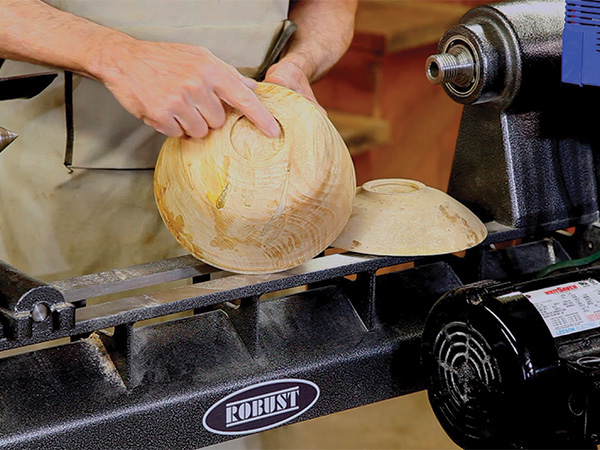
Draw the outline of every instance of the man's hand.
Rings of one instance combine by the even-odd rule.
[[[257,82],[241,75],[236,69],[222,61],[205,48],[189,45],[141,41],[132,39],[128,45],[104,57],[102,67],[94,67],[95,76],[106,85],[116,98],[128,111],[163,134],[170,136],[187,136],[197,138],[205,137],[211,129],[221,128],[226,118],[223,101],[243,113],[267,136],[276,137],[280,135],[279,125],[253,92]]]
[[[217,58],[204,48],[187,45],[141,41],[119,32],[56,9],[39,0],[2,0],[0,11],[0,57],[60,67],[96,79],[104,83],[127,110],[164,134],[176,136],[204,137],[210,128],[217,128],[223,124],[225,115],[222,101],[236,108],[250,119],[261,131],[270,136],[280,136],[280,129],[275,120],[252,92],[254,82],[242,76],[232,67]],[[305,0],[296,3],[290,14],[298,28],[281,60],[269,70],[266,80],[292,88],[316,103],[309,83],[317,80],[338,60],[348,47],[352,36],[357,0]]]
[[[250,119],[261,131],[270,136],[280,136],[279,125],[252,91],[256,83],[242,76],[233,68],[216,57],[204,48],[190,45],[152,42],[138,40],[116,30],[96,24],[85,19],[56,9],[39,0],[1,0],[0,21],[6,25],[0,28],[0,57],[59,67],[102,81],[127,110],[164,134],[178,136],[205,137],[210,128],[217,128],[223,125],[225,119],[224,102],[236,108]]]
[[[324,112],[326,112],[318,103],[311,88],[310,83],[317,81],[338,61],[347,49],[352,39],[354,31],[354,21],[357,5],[357,0],[303,0],[295,3],[290,13],[290,19],[294,21],[298,27],[280,61],[271,67],[267,72],[265,81],[285,86],[300,93],[310,100]]]
[[[267,72],[265,77],[265,81],[287,87],[299,93],[315,104],[324,114],[327,114],[324,108],[320,106],[310,86],[310,82],[306,74],[296,65],[290,61],[284,59],[270,67]]]

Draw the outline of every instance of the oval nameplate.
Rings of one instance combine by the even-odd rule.
[[[298,379],[282,379],[256,384],[237,391],[225,397],[210,407],[203,417],[203,426],[210,432],[223,435],[242,435],[266,430],[288,422],[309,410],[316,402],[321,392],[317,385],[309,381]]]

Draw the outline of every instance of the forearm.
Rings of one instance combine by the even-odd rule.
[[[285,55],[282,59],[292,63],[300,68],[307,76],[311,82],[318,80],[338,61],[348,48],[352,39],[354,31],[354,21],[357,4],[357,0],[299,0],[293,7],[290,13],[290,17],[298,26]]]
[[[257,83],[242,76],[236,69],[217,58],[207,49],[199,46],[138,40],[123,33],[51,7],[39,0],[0,0],[0,58],[5,58],[64,68],[95,79],[103,83],[126,110],[160,132],[170,136],[204,137],[212,129],[220,128],[225,120],[224,102],[240,110],[262,131],[269,136],[276,137],[280,135],[279,125],[252,91]]]
[[[3,0],[0,4],[0,21],[3,25],[0,29],[0,57],[63,68],[94,78],[100,78],[99,69],[103,63],[105,48],[114,48],[134,39],[127,35],[54,8],[38,0]]]

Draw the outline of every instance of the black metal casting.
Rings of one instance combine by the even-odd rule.
[[[422,388],[419,375],[420,333],[429,307],[443,292],[462,284],[447,263],[436,263],[401,272],[375,276],[376,269],[407,261],[403,258],[382,258],[348,254],[323,256],[287,273],[261,276],[234,275],[145,295],[77,308],[75,325],[69,329],[0,341],[3,349],[63,336],[73,336],[74,342],[0,359],[0,384],[11,387],[0,399],[0,409],[6,412],[0,422],[0,445],[4,448],[194,448],[234,437],[211,433],[202,427],[202,417],[213,404],[240,388],[262,382],[290,378],[310,381],[319,387],[321,394],[314,407],[293,422],[412,392]],[[114,291],[115,285],[126,288],[155,280],[173,280],[177,276],[193,276],[212,270],[192,258],[184,257],[164,262],[165,274],[156,268],[162,263],[127,268],[114,277],[115,271],[53,283],[52,291],[60,287],[65,297],[78,302],[82,298],[72,293]],[[142,327],[134,327],[134,322],[177,312],[199,310],[206,312]],[[265,293],[307,284],[312,288],[280,298],[258,300]],[[113,326],[115,331],[100,330],[81,340],[82,335]],[[343,277],[358,273],[354,282]]]
[[[0,447],[12,449],[39,448],[179,448],[196,448],[240,436],[215,434],[204,427],[201,420],[211,407],[239,390],[262,383],[295,378],[316,384],[321,392],[314,406],[288,423],[300,421],[413,392],[423,388],[419,362],[421,338],[426,317],[435,301],[448,291],[464,285],[457,273],[480,273],[481,263],[489,264],[499,276],[524,278],[550,261],[569,259],[558,242],[546,239],[499,251],[488,246],[472,250],[465,258],[443,257],[417,260],[415,268],[378,275],[377,270],[408,261],[404,258],[380,257],[341,253],[318,258],[282,274],[258,276],[233,275],[93,305],[87,298],[188,278],[204,277],[217,271],[189,256],[50,283],[49,290],[78,305],[74,326],[17,337],[8,335],[0,341],[3,350],[68,335],[73,342],[38,350],[0,358],[0,385],[11,386],[0,397]],[[134,325],[140,321],[183,311],[187,315],[144,326]],[[262,300],[262,294],[307,285],[307,290]],[[516,264],[509,274],[496,269],[509,260]],[[32,283],[28,276],[22,277],[24,287]]]
[[[510,227],[527,229],[530,233],[542,229],[547,231],[578,224],[588,224],[598,219],[597,175],[595,169],[599,139],[591,116],[585,105],[598,102],[600,91],[561,85],[560,66],[565,2],[557,0],[528,2],[518,1],[486,5],[472,9],[463,18],[460,25],[450,28],[440,41],[438,60],[434,61],[436,69],[443,69],[444,55],[457,47],[471,58],[469,64],[473,67],[471,84],[448,81],[443,86],[452,99],[465,105],[462,118],[448,193],[468,206],[486,221],[494,221]],[[458,63],[451,61],[448,72]]]

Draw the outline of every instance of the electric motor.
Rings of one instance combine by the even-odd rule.
[[[482,282],[460,288],[447,294],[438,301],[429,315],[424,332],[422,360],[431,405],[442,426],[456,443],[465,448],[574,448],[595,447],[600,433],[597,384],[600,380],[600,269],[589,269],[516,285],[508,283]]]

